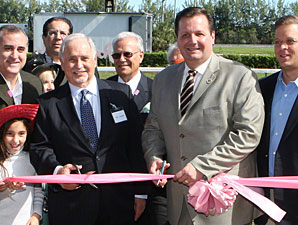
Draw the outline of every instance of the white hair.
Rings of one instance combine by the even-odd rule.
[[[64,50],[65,52],[65,47],[67,43],[68,42],[72,40],[79,39],[86,39],[90,46],[92,50],[92,53],[93,57],[96,57],[96,48],[94,43],[91,38],[90,38],[84,34],[80,33],[73,33],[65,38],[62,43],[59,53],[59,57],[63,60]],[[78,48],[80,47],[79,45]]]
[[[115,46],[117,43],[119,41],[126,38],[135,38],[137,41],[137,46],[139,50],[140,51],[144,51],[143,42],[143,40],[141,36],[133,32],[122,32],[120,33],[113,39],[112,44],[114,50]]]
[[[177,42],[176,42],[172,44],[171,43],[168,49],[167,58],[168,63],[170,63],[170,58],[173,52],[177,49],[179,49],[178,46]]]

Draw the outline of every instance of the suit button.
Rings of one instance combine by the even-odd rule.
[[[265,158],[268,158],[268,155],[266,153]]]
[[[187,158],[185,156],[181,156],[181,160],[185,161]]]
[[[184,134],[180,134],[180,138],[184,138],[185,137]]]
[[[99,161],[100,159],[100,157],[98,156],[96,156],[96,160]]]

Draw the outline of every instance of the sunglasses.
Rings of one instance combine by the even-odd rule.
[[[130,58],[135,54],[139,52],[139,51],[135,52],[128,52],[114,53],[112,54],[112,58],[114,59],[118,59],[121,57],[122,53],[125,58]]]

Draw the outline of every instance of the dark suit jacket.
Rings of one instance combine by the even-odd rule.
[[[20,73],[22,81],[23,87],[22,101],[20,102],[23,104],[30,104],[35,103],[36,98],[43,93],[43,87],[41,82],[38,78],[33,75],[23,71],[20,72]],[[14,105],[14,98],[10,97],[8,93],[9,89],[4,79],[0,75],[0,109],[10,105]]]
[[[141,74],[141,79],[137,87],[137,88],[139,91],[138,95],[134,95],[133,98],[138,108],[138,111],[141,112],[144,106],[149,102],[151,102],[152,92],[152,86],[153,80],[149,78],[142,73]],[[146,119],[148,115],[148,113],[141,113],[141,118],[144,125]],[[119,81],[118,80],[118,75],[114,75],[114,76],[108,78],[107,80]]]
[[[126,85],[122,85],[112,81],[98,80],[101,109],[101,128],[98,147],[96,154],[92,149],[90,144],[82,129],[81,124],[74,107],[68,83],[51,92],[44,94],[37,99],[40,106],[36,119],[36,124],[32,138],[32,145],[30,153],[31,161],[38,174],[52,174],[56,166],[68,164],[68,163],[82,165],[82,174],[92,170],[98,173],[129,172],[146,172],[140,141],[141,126],[135,104],[132,99],[130,90]],[[99,185],[98,191],[86,184],[74,191],[67,191],[63,189],[58,185],[49,185],[49,216],[51,224],[75,224],[94,225],[97,217],[103,215],[106,220],[104,224],[113,224],[113,220],[119,222],[114,224],[129,224],[133,220],[134,194],[143,194],[147,192],[142,187],[141,182],[137,184],[133,183],[107,184]],[[115,124],[110,111],[111,107],[110,103],[114,104],[118,107],[123,107],[128,119],[127,121]]]
[[[25,71],[32,73],[32,69],[33,70],[38,66],[47,63],[45,53],[41,54],[37,53],[34,53],[27,61],[23,69]],[[54,84],[55,88],[56,88],[66,83],[67,81],[64,72],[61,67],[62,66],[58,65],[58,71],[57,76],[54,82]],[[95,70],[95,74],[98,79],[99,77],[99,75],[97,70]]]
[[[281,139],[275,156],[275,176],[298,176],[298,101],[297,98],[294,104]],[[268,157],[270,138],[270,125],[272,104],[274,92],[279,72],[260,80],[260,85],[264,99],[265,105],[265,122],[261,140],[257,149],[258,157],[258,164],[259,176],[268,176]],[[298,190],[290,189],[274,189],[274,198],[277,205],[287,212],[287,213],[284,219],[292,222],[292,224],[298,224],[297,204],[298,194]],[[269,196],[267,189],[267,196]]]

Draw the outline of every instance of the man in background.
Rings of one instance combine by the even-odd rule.
[[[144,57],[144,52],[143,41],[140,35],[130,32],[120,32],[114,39],[112,43],[113,47],[113,52],[112,56],[114,60],[114,65],[117,73],[118,74],[107,79],[116,81],[120,83],[124,83],[130,86],[132,93],[143,123],[144,124],[148,115],[150,108],[152,93],[151,91],[152,87],[152,80],[144,75],[140,70],[140,65]],[[149,184],[152,188],[152,192],[147,201],[145,211],[137,224],[145,225],[149,225],[153,224],[158,225],[163,225],[167,224],[167,206],[165,189],[153,186],[151,182]]]
[[[281,67],[281,71],[260,80],[260,85],[265,103],[265,122],[261,140],[257,149],[258,157],[258,166],[259,176],[298,176],[298,157],[297,153],[298,139],[298,102],[297,98],[298,92],[298,16],[284,16],[275,22],[275,34],[274,47],[276,57]],[[266,190],[268,196],[281,208],[287,212],[284,218],[279,224],[284,225],[291,225],[298,224],[297,204],[298,194],[298,189],[282,189],[276,188]],[[257,224],[264,224],[259,221]]]
[[[259,143],[264,119],[264,105],[256,74],[242,64],[218,56],[213,53],[213,45],[215,41],[215,33],[213,19],[205,9],[197,7],[189,7],[178,13],[175,22],[175,31],[179,48],[186,62],[176,64],[168,67],[162,71],[155,77],[152,88],[152,100],[151,109],[145,125],[142,138],[144,154],[150,173],[159,174],[163,164],[163,160],[167,157],[168,174],[175,174],[174,181],[168,181],[167,188],[169,221],[171,225],[198,225],[205,224],[228,225],[242,225],[252,223],[254,207],[252,203],[238,196],[234,205],[222,214],[213,216],[206,216],[202,213],[197,213],[192,206],[187,203],[188,188],[196,182],[203,179],[207,180],[216,175],[223,172],[244,177],[251,177],[255,176],[256,165],[255,154],[251,154]],[[166,180],[162,180],[161,185],[165,185]]]
[[[0,28],[0,109],[10,105],[19,104],[23,104],[27,103],[30,104],[34,103],[37,97],[43,92],[43,88],[40,80],[36,77],[23,71],[21,71],[24,66],[26,62],[27,53],[28,49],[28,38],[22,29],[12,25],[5,25]]]
[[[59,57],[59,53],[61,45],[64,39],[69,35],[73,33],[73,26],[70,20],[64,17],[57,16],[59,17],[53,17],[49,19],[44,23],[43,28],[43,32],[42,37],[45,49],[45,51],[43,54],[37,53],[33,53],[32,57],[29,59],[24,68],[24,70],[30,73],[34,73],[36,67],[46,63],[54,63],[60,65],[61,63]],[[57,72],[57,76],[54,82],[56,88],[61,85],[65,83],[66,81],[65,75],[60,66],[59,65]]]

